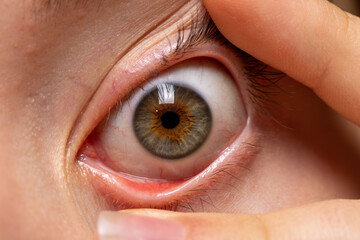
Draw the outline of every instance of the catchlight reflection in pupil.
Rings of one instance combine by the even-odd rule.
[[[194,91],[186,87],[167,83],[162,83],[152,90],[141,100],[136,109],[133,122],[133,127],[136,135],[140,143],[150,152],[156,156],[166,159],[177,159],[185,157],[196,151],[205,141],[211,131],[212,119],[211,112],[207,104],[201,96]]]

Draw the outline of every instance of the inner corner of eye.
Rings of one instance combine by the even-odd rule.
[[[189,179],[202,171],[210,165],[229,144],[229,140],[234,139],[244,125],[245,119],[245,112],[238,89],[231,76],[224,66],[216,60],[209,58],[194,58],[174,65],[151,79],[134,93],[121,108],[114,109],[104,120],[107,124],[103,124],[89,137],[87,151],[84,155],[93,162],[97,162],[116,173],[120,173],[143,179],[159,179],[173,181]]]

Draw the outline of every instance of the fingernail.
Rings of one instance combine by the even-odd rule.
[[[102,212],[99,218],[97,231],[99,240],[185,240],[185,230],[184,226],[180,223],[175,221],[144,216],[137,215],[123,214],[116,212]]]

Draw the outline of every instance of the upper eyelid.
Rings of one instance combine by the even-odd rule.
[[[186,60],[185,55],[193,50],[196,50],[203,45],[209,42],[214,42],[218,45],[222,46],[228,49],[232,52],[237,56],[243,56],[244,52],[233,45],[222,35],[211,18],[207,11],[202,7],[197,9],[187,22],[191,22],[188,24],[184,24],[184,19],[178,21],[177,32],[176,31],[177,36],[175,41],[167,40],[170,46],[170,50],[167,54],[163,55],[162,54],[161,65],[167,67],[182,61],[182,60]],[[148,82],[148,79],[152,78],[160,73],[163,69],[161,71],[158,69],[152,69],[147,75],[145,83]],[[142,83],[134,87],[136,88],[132,89],[126,97],[126,99],[130,98],[136,90],[137,88],[141,88],[144,83]],[[175,42],[175,46],[172,45],[172,42]]]
[[[121,99],[119,95],[115,103],[119,103],[119,100],[124,101],[129,97],[134,89],[140,87],[155,75],[159,74],[160,70],[159,67],[162,70],[169,67],[169,63],[171,60],[171,65],[181,61],[185,53],[195,46],[199,47],[203,44],[205,44],[209,39],[208,35],[203,30],[209,26],[206,21],[201,21],[201,19],[205,19],[205,15],[201,14],[208,14],[200,6],[195,13],[191,15],[189,20],[187,22],[184,18],[176,21],[177,23],[182,22],[192,23],[185,28],[185,24],[178,24],[178,29],[177,34],[176,47],[171,47],[170,51],[166,52],[155,66],[153,66],[144,72],[143,81],[137,81],[129,87],[131,88],[124,91],[128,91],[127,96],[121,96],[125,99]],[[78,149],[80,143],[75,143],[74,147],[73,136],[77,136],[78,127],[74,126],[67,141],[67,156],[71,158],[76,154],[77,150],[71,149],[73,148]],[[121,61],[113,65],[111,69],[106,75],[97,88],[92,97],[84,108],[85,109],[91,104],[98,91],[112,72],[117,72],[116,67]],[[76,125],[79,125],[84,117],[86,110],[84,110],[76,121]],[[133,51],[140,46],[147,41],[142,41],[133,46]],[[109,111],[118,104],[112,104],[105,107]],[[185,32],[187,29],[191,29],[191,34],[185,37]],[[121,58],[123,59],[132,54],[132,52],[130,51]],[[159,44],[166,39],[163,38],[158,40],[155,46]],[[115,85],[114,80],[109,78],[111,85]],[[137,65],[136,64],[129,66],[131,68]],[[175,41],[167,39],[170,43]],[[186,44],[182,44],[181,38]],[[179,61],[173,61],[175,57]],[[172,32],[171,37],[174,37]],[[176,24],[175,22],[170,25]],[[88,132],[84,134],[91,133]]]
[[[120,81],[118,84],[116,78],[120,78],[124,65],[115,64],[97,89],[87,106],[93,105],[95,101],[95,108],[100,108],[97,112],[97,116],[92,116],[95,114],[84,110],[79,117],[68,139],[67,149],[67,156],[73,160],[75,155],[80,147],[81,143],[94,128],[114,107],[119,106],[125,101],[130,98],[133,92],[159,73],[177,63],[192,57],[200,57],[198,53],[192,54],[191,50],[197,51],[208,44],[217,46],[217,48],[225,49],[232,52],[234,56],[244,62],[248,55],[234,46],[223,37],[205,10],[199,8],[190,18],[185,24],[178,24],[178,31],[172,34],[171,39],[161,38],[155,46],[160,47],[169,42],[168,48],[158,59],[154,59],[144,65],[141,62],[142,54],[129,65],[126,64],[126,68],[143,68],[140,72],[141,78],[136,81],[125,80],[130,83],[124,87]],[[101,89],[105,90],[109,96],[109,91],[113,92],[118,96],[114,97],[107,97],[107,103],[98,99],[98,95],[103,95],[106,93],[99,91]],[[145,41],[134,47],[134,51],[141,49],[141,44],[148,44]],[[85,133],[82,129],[79,137],[78,126],[88,129]],[[133,59],[132,52],[131,54],[124,55],[124,60],[127,56]],[[133,76],[122,76],[126,79],[133,78]],[[178,20],[178,23],[182,21],[184,23],[186,19]],[[171,46],[171,42],[175,43],[175,47]],[[86,123],[84,127],[82,123],[84,119]],[[257,60],[257,64],[262,63]],[[139,77],[139,73],[137,73],[137,78]]]
[[[273,98],[275,94],[284,93],[288,92],[277,85],[279,81],[287,76],[283,73],[270,67],[266,64],[258,60],[235,46],[226,39],[220,32],[208,13],[204,8],[200,8],[191,16],[190,23],[186,28],[183,23],[178,26],[176,45],[172,50],[169,55],[163,57],[163,64],[165,65],[172,60],[180,60],[187,53],[208,42],[214,42],[228,49],[236,55],[243,63],[243,70],[248,80],[248,97],[251,98],[251,102],[258,108],[259,112],[272,118],[276,118],[269,112],[264,109],[264,105],[272,105],[272,107],[278,107],[281,105]]]

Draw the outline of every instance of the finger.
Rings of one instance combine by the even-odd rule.
[[[305,1],[297,0],[269,0],[265,1],[251,0],[203,0],[206,7],[217,26],[227,39],[238,47],[264,62],[282,71],[303,84],[313,89],[315,93],[336,110],[360,126],[360,22],[359,18],[343,11],[325,0],[309,0]]]
[[[278,240],[287,239],[309,239],[313,240],[320,239],[340,239],[344,240],[351,239],[360,239],[360,207],[358,202],[354,201],[337,200],[333,201],[324,202],[289,210],[260,215],[244,215],[213,213],[175,213],[157,210],[130,210],[123,213],[109,212],[103,214],[99,222],[99,231],[102,235],[99,236],[99,240],[112,239],[142,239],[146,240],[151,239],[163,240],[168,239],[178,240],[207,239],[211,240],[215,239],[219,240],[226,239],[267,240],[274,239]],[[111,229],[108,235],[103,229]]]

